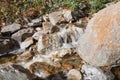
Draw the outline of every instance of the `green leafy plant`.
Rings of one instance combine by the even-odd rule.
[[[91,3],[91,8],[93,13],[98,11],[103,8],[104,8],[106,3],[113,2],[113,1],[116,2],[120,0],[89,0],[90,5]]]
[[[78,4],[78,2],[74,0],[66,0],[65,4],[66,6],[72,8],[70,9],[75,10],[77,8]]]

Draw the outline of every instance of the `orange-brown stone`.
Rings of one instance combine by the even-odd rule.
[[[96,14],[89,22],[86,29],[85,33],[81,38],[79,41],[78,50],[79,54],[83,60],[84,60],[88,63],[92,65],[99,66],[106,66],[114,64],[116,65],[120,65],[119,61],[120,59],[120,2],[119,2],[115,4],[107,7],[101,10],[97,13]]]

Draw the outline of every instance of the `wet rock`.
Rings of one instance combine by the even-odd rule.
[[[80,58],[78,54],[75,54],[75,52],[72,52],[72,54],[69,54],[69,53],[63,56],[65,57],[62,57],[62,60],[60,62],[62,66],[63,69],[65,70],[69,70],[74,68],[75,69],[80,70],[82,66],[83,63],[81,58]]]
[[[41,78],[46,78],[51,75],[50,74],[52,71],[54,73],[52,69],[53,69],[53,66],[50,65],[46,63],[42,62],[36,62],[32,64],[31,64],[29,68],[29,70],[37,76]]]
[[[42,19],[40,18],[35,19],[31,20],[30,24],[29,22],[28,25],[28,26],[33,27],[41,27],[42,25]]]
[[[19,46],[18,42],[12,39],[0,39],[0,56],[3,55],[8,54],[8,53],[13,51],[19,49],[20,46]]]
[[[116,65],[120,65],[120,34],[120,22],[119,24],[120,16],[119,18],[120,14],[120,2],[117,3],[117,4],[110,6],[109,6],[106,8],[102,10],[101,10],[97,13],[96,14],[89,22],[86,29],[85,33],[79,40],[77,47],[78,52],[81,58],[87,62],[88,63],[95,66],[101,66]]]
[[[27,77],[29,76],[25,75],[27,74],[16,69],[11,66],[0,66],[0,80],[31,80],[33,79],[29,77],[31,76]]]
[[[54,66],[46,63],[44,62],[34,62],[34,63],[30,65],[29,70],[33,73],[40,78],[42,78],[44,80],[44,79],[47,80],[66,80],[65,72],[64,74],[63,71],[60,71],[60,68]]]
[[[1,29],[1,33],[12,33],[20,29],[21,27],[21,25],[16,23],[13,23],[13,24],[6,26]]]
[[[118,67],[113,67],[111,70],[112,72],[115,76],[115,80],[120,80],[120,66],[116,66]]]
[[[49,35],[45,34],[41,34],[43,35],[39,36],[38,44],[37,51],[40,52],[41,52],[42,48],[43,50],[44,48],[49,46]]]
[[[43,22],[42,25],[44,31],[50,31],[51,27],[52,29],[52,24],[49,22]]]
[[[107,77],[107,80],[114,80],[115,78],[114,74],[110,71],[105,71],[107,72],[104,72]]]
[[[30,80],[34,80],[35,76],[34,74],[33,74],[27,69],[20,65],[14,64],[12,64],[12,67],[17,70],[27,75],[27,78]]]
[[[43,35],[39,37],[38,44],[38,49],[37,47],[38,52],[42,52],[40,51],[44,49],[45,50],[47,51],[45,52],[49,52],[56,49],[60,49],[60,48],[62,44],[62,43],[60,38],[61,37],[56,34],[52,35],[53,34],[43,34]]]
[[[110,72],[108,72],[104,73],[100,68],[89,65],[85,64],[82,66],[81,72],[83,73],[83,80],[113,80],[114,79],[114,75]],[[108,73],[109,73],[109,74],[108,75]]]
[[[48,51],[54,50],[58,50],[62,48],[72,48],[77,44],[75,44],[82,34],[84,33],[82,29],[74,26],[75,25],[70,26],[69,24],[68,27],[65,27],[58,32],[57,32],[53,34],[43,34],[39,37],[38,44],[38,49],[37,49],[39,53],[42,49],[46,49]]]
[[[20,55],[21,57],[30,58],[32,55],[30,51],[27,51],[25,52]]]
[[[81,18],[74,24],[77,26],[85,29],[89,20],[89,18],[87,17],[83,17],[85,18]]]
[[[35,32],[32,37],[34,38],[32,39],[38,40],[39,38],[40,35],[41,37],[42,33],[40,32]]]
[[[30,38],[25,39],[25,41],[24,41],[20,44],[20,48],[25,50],[27,48],[32,44],[33,44],[33,40],[32,37],[28,37]]]
[[[22,29],[17,32],[13,34],[11,38],[19,42],[24,41],[27,37],[31,37],[33,34],[33,29],[32,28],[28,28],[26,29]]]
[[[51,52],[52,55],[58,57],[63,57],[67,54],[71,54],[74,53],[74,49],[70,48],[67,49],[67,48],[59,50],[58,50]]]
[[[49,21],[49,19],[48,14],[44,14],[46,15],[43,15],[43,19],[45,22]]]
[[[54,50],[50,52],[52,61],[57,62],[63,60],[62,58],[67,55],[71,55],[75,53],[75,50],[71,48],[62,48],[58,50]],[[70,56],[69,57],[70,59]]]
[[[70,80],[81,80],[82,79],[82,75],[81,75],[80,71],[79,71],[75,69],[71,69],[67,74],[67,79]]]
[[[67,80],[64,73],[63,72],[59,72],[59,73],[51,75],[46,79],[50,80]]]
[[[14,50],[9,52],[8,54],[20,54],[24,52],[24,50],[23,50],[19,48],[19,49]]]
[[[54,26],[52,27],[50,32],[53,33],[60,31],[60,28],[56,26]]]
[[[13,64],[14,61],[15,63],[16,55],[12,54],[8,54],[6,55],[0,56],[0,65],[3,64],[7,64],[5,63],[10,64],[8,63]]]
[[[53,12],[48,15],[50,21],[53,25],[57,25],[55,24],[62,22],[66,22],[67,21],[68,22],[72,20],[72,18],[71,11],[69,10],[58,10],[60,11]]]
[[[42,31],[42,28],[41,27],[37,27],[35,30],[39,32],[40,31]]]
[[[68,63],[70,62],[66,63],[62,63],[62,69],[65,70],[69,70],[73,69],[73,65],[71,64]]]

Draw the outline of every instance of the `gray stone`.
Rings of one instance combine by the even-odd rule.
[[[23,53],[24,51],[24,50],[19,48],[19,49],[14,50],[9,52],[8,54],[16,54],[14,55],[18,54],[16,55]]]
[[[81,75],[80,71],[79,71],[75,69],[71,69],[67,74],[67,80],[81,80],[82,79],[82,75]]]
[[[34,38],[32,39],[38,40],[41,35],[43,34],[42,31],[38,31],[40,32],[35,32],[32,37]]]
[[[21,25],[16,23],[13,23],[13,24],[6,26],[1,29],[1,32],[4,33],[8,32],[12,33],[20,29],[21,27]]]
[[[72,21],[73,17],[72,18],[71,10],[63,10],[63,14],[66,21],[68,22]]]
[[[42,24],[42,19],[40,18],[36,18],[38,19],[33,19],[29,24],[28,22],[28,26],[33,27],[40,27]]]
[[[25,41],[24,41],[20,44],[20,48],[25,50],[27,48],[32,44],[33,44],[33,40],[32,37],[28,37],[30,38],[25,39]]]
[[[17,32],[13,34],[11,38],[19,42],[24,41],[27,37],[31,37],[33,34],[33,29],[32,28],[28,28],[26,29],[22,29]]]
[[[104,73],[99,67],[95,67],[90,65],[84,64],[82,67],[81,71],[83,74],[83,80],[113,80],[114,78],[114,76],[110,71],[108,75],[108,73]]]
[[[97,13],[96,14],[89,22],[86,29],[85,34],[82,35],[78,42],[78,43],[77,47],[76,47],[79,54],[81,58],[87,62],[88,63],[95,66],[103,66],[116,65],[120,65],[120,22],[119,24],[120,20],[120,2],[119,2],[116,4],[111,6],[107,6],[109,7],[102,9],[104,10],[101,10]]]
[[[29,78],[28,77],[25,73],[21,72],[13,67],[11,66],[0,66],[0,80],[33,80]]]
[[[65,10],[61,10],[54,12],[53,12],[48,15],[50,22],[54,25],[56,25],[59,21],[59,23],[62,22],[67,22],[65,21],[70,22],[72,19],[71,11],[69,10],[63,9]]]

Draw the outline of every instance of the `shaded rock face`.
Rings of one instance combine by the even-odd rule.
[[[13,51],[17,49],[19,49],[20,46],[19,46],[18,42],[12,39],[0,39],[0,56],[8,53],[11,51]]]
[[[96,14],[89,22],[87,26],[87,28],[84,35],[81,38],[78,43],[80,44],[78,46],[77,44],[77,49],[79,53],[80,57],[88,63],[95,66],[106,66],[114,64],[116,65],[120,65],[119,61],[120,59],[120,2],[117,3],[117,4],[110,6],[102,10],[97,13]]]
[[[115,76],[115,80],[120,80],[120,66],[116,67],[113,67],[111,70],[112,72]]]

